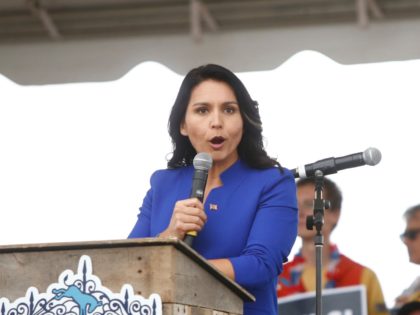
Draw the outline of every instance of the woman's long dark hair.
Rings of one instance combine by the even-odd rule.
[[[180,133],[180,127],[185,117],[192,90],[203,81],[212,80],[224,82],[228,84],[234,92],[238,102],[243,122],[243,135],[238,147],[238,154],[240,159],[252,167],[261,169],[276,166],[282,169],[279,163],[274,159],[268,156],[263,146],[262,125],[258,109],[258,103],[252,100],[246,88],[237,76],[229,70],[221,66],[213,64],[208,64],[191,70],[184,79],[181,85],[176,99],[171,111],[168,123],[168,129],[173,145],[173,154],[168,163],[168,168],[174,168],[189,165],[191,165],[194,158],[197,153],[193,147],[188,137],[184,136]]]

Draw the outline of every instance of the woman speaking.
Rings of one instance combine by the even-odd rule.
[[[170,114],[168,126],[173,146],[173,153],[165,170],[158,170],[151,177],[151,187],[144,198],[137,221],[129,237],[133,238],[146,237],[173,237],[183,240],[189,231],[197,232],[192,247],[223,273],[241,285],[256,297],[256,301],[244,303],[244,315],[278,314],[276,291],[277,276],[281,273],[283,263],[287,258],[297,236],[297,218],[296,189],[293,176],[276,161],[268,156],[263,145],[262,126],[257,103],[252,100],[246,88],[236,75],[226,68],[213,64],[209,64],[191,70],[184,79]],[[205,152],[211,156],[212,165],[208,172],[207,183],[203,192],[203,198],[190,198],[192,178],[194,173],[193,161],[196,154]]]

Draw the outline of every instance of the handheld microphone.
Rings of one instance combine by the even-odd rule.
[[[210,154],[203,152],[196,154],[193,160],[194,172],[193,177],[192,188],[190,198],[196,198],[203,202],[204,194],[205,189],[209,170],[212,166],[212,158]],[[191,246],[194,239],[197,235],[197,231],[190,231],[185,235],[184,242]]]
[[[323,175],[334,174],[341,170],[360,166],[367,165],[373,166],[377,164],[381,161],[381,152],[377,149],[372,147],[367,149],[363,152],[352,154],[345,156],[336,158],[332,157],[317,161],[313,163],[298,167],[292,170],[292,172],[295,178],[307,178],[315,176],[315,171],[318,170],[322,171]]]

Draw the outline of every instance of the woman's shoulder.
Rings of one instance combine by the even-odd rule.
[[[191,172],[192,170],[192,166],[185,166],[187,167],[171,168],[161,169],[154,171],[152,175],[151,176],[151,180],[152,184],[157,182],[166,181],[176,180],[183,176],[185,176]]]
[[[280,180],[293,181],[294,183],[294,178],[290,170],[284,167],[280,168],[276,166],[276,167],[272,166],[274,167],[262,168],[264,169],[249,168],[251,175],[262,179],[272,180],[276,181]]]
[[[251,186],[256,188],[259,187],[264,191],[288,191],[292,193],[290,194],[295,194],[296,186],[294,178],[290,170],[283,168],[281,169],[277,167],[259,168],[255,168],[245,165],[243,165],[241,171],[242,175],[239,175],[238,178],[242,178],[242,182],[246,183]]]

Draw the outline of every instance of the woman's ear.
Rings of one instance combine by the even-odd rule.
[[[182,122],[180,127],[180,131],[181,135],[186,136],[188,136],[188,133],[185,127],[185,122]]]

